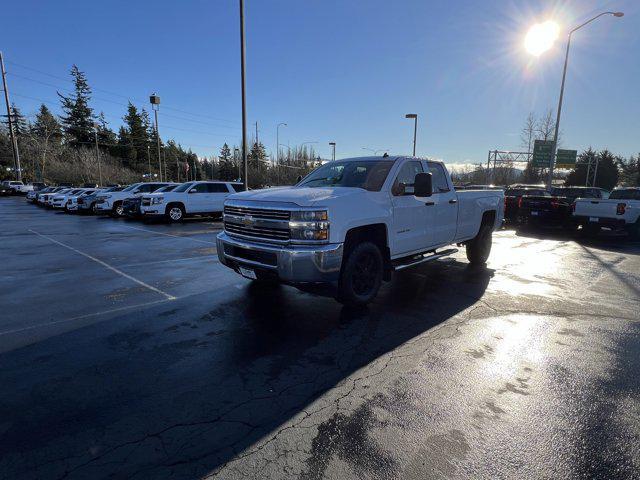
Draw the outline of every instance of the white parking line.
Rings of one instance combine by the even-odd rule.
[[[65,319],[51,322],[37,324],[26,327],[4,331],[0,331],[0,336],[5,335],[22,332],[39,328],[57,325],[102,315],[124,311],[141,307],[145,307],[165,303],[171,301],[177,300],[176,296],[171,298],[163,299],[154,301],[111,309]]]
[[[123,272],[101,260],[54,239],[48,236],[39,233],[33,230],[29,229],[29,231],[56,244],[75,252],[87,258],[124,277],[150,290],[162,295],[169,300],[175,300],[175,297],[134,277]]]
[[[189,240],[197,242],[209,244],[216,245],[216,241],[209,241],[192,238],[187,236],[183,236],[160,232],[153,230],[136,227],[129,226],[125,225],[122,225],[123,227],[136,230],[167,236],[177,238]]]
[[[188,257],[172,259],[156,261],[136,263],[118,265],[119,268],[123,268],[143,266],[158,264],[170,263],[179,262],[184,262],[196,260],[210,260],[214,262],[218,262],[218,257],[214,255],[208,255],[204,256]]]

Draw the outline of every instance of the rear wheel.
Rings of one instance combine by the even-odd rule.
[[[640,217],[636,222],[628,227],[627,230],[629,234],[631,240],[636,241],[640,240]]]
[[[474,265],[478,265],[485,264],[489,257],[492,245],[492,233],[493,229],[491,225],[482,225],[477,235],[466,244],[466,255],[470,263]]]
[[[583,226],[581,232],[583,236],[587,236],[591,237],[596,236],[598,235],[601,229],[601,227],[602,226],[589,223],[584,225]]]
[[[363,242],[353,248],[344,262],[339,282],[338,300],[342,303],[349,305],[364,305],[372,301],[377,294],[381,284],[383,275],[383,257],[377,245],[371,242]]]
[[[177,204],[171,204],[167,206],[165,214],[167,219],[171,222],[179,222],[183,220],[185,215],[184,206]]]

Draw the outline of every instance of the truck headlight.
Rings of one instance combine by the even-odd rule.
[[[292,240],[315,241],[327,241],[329,238],[329,230],[330,224],[328,220],[328,214],[326,210],[310,211],[295,211],[291,213],[291,219],[289,223],[290,231]]]
[[[291,220],[304,222],[311,221],[324,221],[328,220],[328,214],[326,210],[320,210],[314,211],[308,210],[310,211],[295,211],[291,212]]]
[[[152,204],[160,204],[164,202],[164,197],[153,197],[151,201]]]

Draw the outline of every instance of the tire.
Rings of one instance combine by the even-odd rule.
[[[629,236],[632,241],[639,241],[640,239],[640,217],[634,224],[630,225],[627,229]]]
[[[596,236],[600,233],[601,229],[601,225],[586,224],[582,226],[581,232],[582,236],[587,237],[594,237]]]
[[[112,208],[111,215],[112,217],[117,218],[124,216],[124,208],[122,202],[116,202]]]
[[[488,259],[491,251],[492,243],[492,232],[493,230],[492,225],[481,225],[479,232],[473,239],[466,244],[466,254],[467,258],[472,265],[484,265]]]
[[[183,206],[179,204],[169,204],[166,209],[165,214],[168,221],[174,223],[179,222],[183,220],[185,215],[185,210]]]
[[[363,242],[354,247],[343,262],[343,266],[340,277],[338,289],[338,301],[346,305],[365,305],[371,302],[375,298],[382,283],[384,262],[382,254],[378,246],[371,242]]]

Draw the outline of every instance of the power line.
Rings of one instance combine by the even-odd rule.
[[[218,121],[229,123],[237,124],[237,121],[230,120],[199,113],[192,112],[174,107],[163,105],[163,109],[165,109],[203,118],[207,118]],[[6,63],[44,75],[67,82],[73,83],[73,80],[49,73],[35,68],[11,61],[7,61]],[[129,100],[132,99],[136,100],[140,104],[146,104],[147,100],[136,99],[130,96],[95,87],[90,88],[95,91],[100,91],[107,94],[112,95]]]

